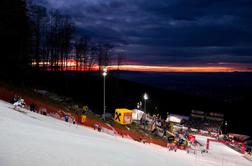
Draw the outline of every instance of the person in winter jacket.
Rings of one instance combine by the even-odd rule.
[[[30,106],[30,111],[35,112],[35,104],[33,102]]]
[[[14,106],[14,108],[15,110],[19,108],[24,108],[25,106],[25,104],[24,99],[20,99],[13,104]]]
[[[69,117],[70,116],[66,115],[63,117],[65,118],[65,122],[68,122],[69,118]]]

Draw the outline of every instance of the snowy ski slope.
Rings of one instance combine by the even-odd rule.
[[[233,166],[251,166],[252,163],[243,158],[240,154],[222,144],[216,143],[211,143],[209,153],[201,155],[200,153],[195,154],[188,154],[184,151],[180,151],[174,152],[156,145],[139,143],[128,139],[110,135],[100,132],[98,132],[86,127],[73,125],[53,118],[44,116],[39,114],[27,111],[22,112],[14,111],[12,105],[0,100],[0,166],[120,166],[127,166],[131,165],[142,166],[202,166]],[[197,139],[204,143],[207,137],[197,136]]]

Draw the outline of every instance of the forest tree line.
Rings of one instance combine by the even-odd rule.
[[[16,75],[21,72],[29,70],[29,65],[31,61],[30,47],[31,45],[31,30],[27,13],[26,4],[24,0],[1,0],[0,3],[0,52],[1,57],[0,62],[0,74],[6,76],[16,74]]]
[[[58,10],[51,9],[49,10],[45,7],[37,4],[29,3],[25,0],[2,0],[0,3],[1,8],[0,21],[0,31],[1,39],[3,44],[1,50],[2,59],[0,63],[0,67],[1,71],[6,70],[17,70],[32,67],[41,70],[65,70],[68,66],[69,59],[74,61],[72,68],[78,70],[91,71],[96,65],[101,70],[102,68],[111,64],[112,60],[119,66],[122,62],[123,55],[121,54],[112,57],[113,46],[109,43],[100,43],[92,39],[92,36],[80,36],[75,33],[75,26],[70,16],[63,14]]]
[[[72,66],[74,69],[79,70],[89,71],[93,69],[96,64],[99,68],[100,71],[102,68],[110,65],[112,60],[112,52],[113,46],[109,43],[101,43],[93,41],[90,36],[77,36],[75,33],[75,26],[70,17],[61,13],[59,10],[52,10],[48,11],[45,7],[37,5],[32,4],[28,5],[29,17],[31,22],[32,32],[32,44],[33,65],[37,68],[47,69],[54,70],[63,70],[69,67],[67,63],[69,59],[74,60],[74,66]],[[117,64],[121,64],[122,54],[119,54],[117,58],[116,57]]]

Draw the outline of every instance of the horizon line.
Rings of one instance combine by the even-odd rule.
[[[238,67],[220,66],[165,66],[141,65],[120,65],[119,68],[119,70],[130,71],[151,72],[207,72],[211,73],[216,72],[228,72],[226,73],[235,72],[252,72],[252,70],[239,68]],[[114,65],[112,65],[107,67],[109,71],[110,70],[118,70],[118,66]]]

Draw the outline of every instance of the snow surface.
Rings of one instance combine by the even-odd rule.
[[[184,151],[180,151],[174,152],[156,145],[139,143],[132,140],[106,134],[107,133],[98,132],[86,127],[74,125],[46,116],[41,115],[27,110],[18,112],[13,110],[13,105],[0,100],[0,166],[88,166],[128,166],[132,165],[143,166],[207,166],[213,165],[220,166],[239,166],[252,166],[251,162],[245,159],[238,153],[224,145],[219,143],[211,143],[209,153],[201,155],[198,151],[196,155],[192,153],[188,154]],[[197,136],[197,139],[204,144],[207,137]]]

